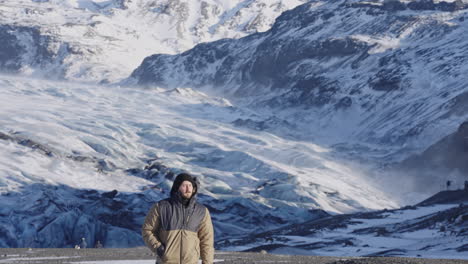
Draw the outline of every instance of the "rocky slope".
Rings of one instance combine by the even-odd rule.
[[[264,249],[270,252],[294,254],[339,256],[409,256],[418,257],[422,255],[434,258],[455,258],[466,259],[468,249],[467,244],[468,224],[468,189],[462,190],[441,192],[429,198],[415,206],[408,206],[395,210],[386,210],[374,212],[339,215],[330,216],[287,227],[234,240],[218,241],[218,247],[233,250],[258,251]]]
[[[457,131],[445,137],[429,147],[421,153],[410,156],[399,164],[395,165],[396,169],[412,175],[415,178],[425,179],[432,178],[439,178],[443,180],[439,182],[443,188],[447,188],[451,189],[462,188],[468,180],[468,151],[468,122],[464,122],[458,127]],[[450,182],[447,187],[447,181]]]

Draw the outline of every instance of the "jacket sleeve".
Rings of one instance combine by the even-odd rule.
[[[160,223],[159,218],[158,208],[158,204],[155,204],[150,210],[147,215],[145,219],[145,221],[142,227],[142,236],[145,243],[152,251],[156,253],[157,248],[162,244],[160,240],[158,238],[156,234],[156,232],[158,229]]]
[[[205,216],[203,219],[198,232],[198,236],[200,241],[200,248],[201,254],[202,264],[212,264],[214,260],[214,234],[213,227],[210,214],[207,208],[206,211]]]

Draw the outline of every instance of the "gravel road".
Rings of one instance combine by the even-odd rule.
[[[152,264],[155,257],[147,248],[141,247],[137,248],[111,249],[36,249],[0,248],[0,263],[5,263],[14,264],[18,263],[37,264],[53,264],[76,263],[101,264],[115,263],[124,264],[128,263],[135,264]],[[415,258],[383,257],[356,258],[352,257],[333,257],[313,256],[279,255],[256,253],[228,252],[216,251],[215,258],[216,263],[226,263],[233,264],[250,263],[257,264],[264,263],[327,264],[468,264],[468,258],[464,260],[433,259]]]

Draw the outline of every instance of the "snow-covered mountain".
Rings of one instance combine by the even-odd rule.
[[[111,82],[127,77],[141,62],[145,57],[155,53],[164,53],[173,54],[191,48],[197,43],[225,38],[238,38],[254,32],[267,30],[281,12],[305,2],[305,0],[174,0],[113,0],[109,1],[97,0],[22,0],[14,1],[0,0],[0,13],[2,18],[0,22],[0,70],[32,75],[83,81],[100,82]]]
[[[316,255],[329,256],[400,256],[468,259],[468,251],[468,189],[455,191],[447,191],[441,192],[415,206],[408,206],[395,210],[385,210],[373,212],[338,215],[331,216],[259,234],[252,235],[237,239],[228,239],[218,242],[219,247],[229,251],[255,251],[266,250],[273,253],[282,254]]]
[[[237,104],[242,104],[267,113],[274,113],[273,118],[280,121],[270,127],[289,125],[297,137],[323,145],[331,146],[337,155],[352,156],[360,163],[371,159],[385,167],[385,171],[377,171],[376,177],[381,178],[388,172],[388,167],[424,150],[442,138],[456,131],[459,125],[468,120],[467,102],[468,84],[467,66],[464,62],[468,60],[468,3],[461,1],[320,1],[316,0],[284,12],[276,21],[270,30],[239,39],[230,39],[200,44],[190,50],[178,55],[157,54],[149,57],[134,71],[127,83],[164,87],[191,87],[214,94],[221,94]],[[447,174],[438,174],[430,180],[413,185],[430,194],[440,190],[440,183],[447,181]],[[384,178],[395,179],[395,173]],[[404,173],[397,178],[404,180]]]
[[[306,123],[300,130],[321,130],[332,143],[350,138],[372,143],[403,146],[415,138],[426,138],[416,145],[421,149],[448,133],[444,131],[434,131],[435,127],[443,126],[453,131],[467,118],[464,108],[467,79],[465,61],[468,55],[467,20],[468,4],[424,1],[427,5],[408,2],[311,1],[281,15],[271,30],[236,40],[221,40],[216,42],[200,44],[193,49],[179,55],[155,55],[148,57],[131,76],[140,84],[156,85],[162,87],[191,87],[209,89],[232,98],[249,98],[255,106],[269,107],[275,110],[287,108],[281,116],[288,121],[299,119],[297,123]],[[333,131],[341,131],[337,136],[329,133]],[[400,3],[400,8],[395,10],[394,3]],[[448,5],[455,12],[446,11]],[[322,133],[311,131],[315,136]],[[448,123],[449,119],[458,121]]]

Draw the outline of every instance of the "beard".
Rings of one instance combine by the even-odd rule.
[[[186,199],[190,199],[192,196],[192,192],[187,192],[185,193],[181,193],[182,198]]]

